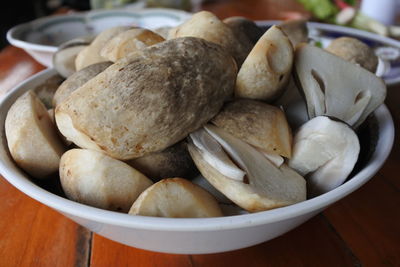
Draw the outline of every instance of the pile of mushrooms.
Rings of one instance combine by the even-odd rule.
[[[69,199],[95,207],[137,215],[167,217],[210,217],[227,215],[226,206],[235,207],[237,213],[262,211],[294,204],[334,189],[346,180],[357,162],[360,146],[356,130],[385,99],[386,87],[382,80],[353,60],[348,61],[330,52],[307,43],[306,21],[293,21],[274,26],[264,32],[252,21],[239,17],[233,17],[222,21],[210,12],[203,11],[195,14],[187,21],[162,36],[155,31],[134,27],[117,27],[106,30],[95,37],[75,39],[61,46],[54,57],[55,68],[64,81],[58,76],[20,96],[8,111],[5,128],[9,150],[16,164],[36,179],[60,179],[64,193]],[[288,101],[288,95],[295,95],[296,103],[303,103],[308,117],[303,121],[296,120],[287,115],[293,101]],[[359,58],[355,48],[351,58]]]

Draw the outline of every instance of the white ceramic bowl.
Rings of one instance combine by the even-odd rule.
[[[213,253],[233,250],[250,246],[269,240],[285,233],[301,224],[324,209],[329,205],[339,200],[354,191],[365,183],[375,174],[385,161],[393,145],[394,133],[393,121],[388,110],[384,105],[377,109],[374,114],[378,122],[379,134],[376,148],[367,165],[351,179],[339,187],[318,197],[290,206],[258,213],[216,218],[192,219],[157,218],[153,217],[135,216],[108,211],[88,206],[74,202],[49,192],[36,185],[30,179],[27,175],[16,166],[10,157],[6,143],[4,128],[5,117],[9,108],[19,95],[40,84],[47,78],[55,74],[54,70],[44,70],[19,85],[0,102],[0,127],[3,129],[0,133],[1,144],[0,149],[0,172],[8,181],[21,191],[40,202],[58,211],[78,223],[105,237],[127,245],[144,249],[161,252],[188,254]]]
[[[84,13],[73,13],[65,15],[58,15],[41,18],[30,22],[18,25],[10,29],[7,33],[7,38],[10,43],[15,46],[23,49],[40,63],[48,67],[52,67],[52,56],[57,49],[58,45],[64,42],[81,36],[97,34],[108,28],[116,26],[134,25],[150,29],[166,26],[175,26],[181,23],[189,17],[190,13],[178,10],[157,8],[148,8],[150,9],[129,10],[125,9],[107,10],[96,10]]]

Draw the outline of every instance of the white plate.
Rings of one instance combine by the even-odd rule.
[[[26,23],[18,25],[10,29],[7,33],[7,38],[10,43],[15,46],[23,49],[31,55],[35,60],[48,67],[52,67],[52,55],[57,49],[58,45],[64,42],[80,36],[97,34],[105,29],[116,26],[124,26],[128,25],[144,27],[144,28],[153,29],[164,26],[176,26],[189,18],[191,14],[183,11],[168,9],[154,8],[150,9],[128,10],[124,9],[114,10],[98,10],[82,13],[75,13],[64,15],[59,15],[42,18]]]
[[[308,22],[309,34],[310,38],[316,41],[320,41],[325,48],[333,39],[343,36],[353,37],[361,40],[371,47],[380,58],[380,63],[385,70],[383,74],[381,75],[387,85],[392,85],[400,83],[400,43],[399,41],[372,33],[356,29],[342,26],[320,23],[312,22]],[[257,25],[266,29],[273,25],[281,23],[281,21],[256,21]]]

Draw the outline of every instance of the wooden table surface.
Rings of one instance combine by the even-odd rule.
[[[397,137],[391,155],[379,173],[360,189],[294,230],[276,239],[253,247],[231,252],[206,255],[176,255],[151,252],[125,246],[96,235],[49,208],[31,199],[10,185],[4,178],[0,177],[0,266],[160,266],[347,266],[400,266],[400,180],[399,141]],[[214,12],[221,18],[236,15],[246,16],[252,19],[279,19],[289,16],[291,10],[302,10],[294,1],[240,0],[224,0],[203,5],[203,8]],[[44,68],[23,51],[9,45],[0,52],[0,93],[4,94],[19,82]],[[400,85],[388,89],[388,96],[386,102],[392,113],[397,132],[400,118]]]

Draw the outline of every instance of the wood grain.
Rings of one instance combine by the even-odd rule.
[[[1,57],[0,66],[0,97],[9,91],[9,90],[22,81],[45,68],[44,66],[38,63],[29,55],[23,50],[12,46],[8,46],[0,52],[0,59]]]
[[[93,237],[91,263],[90,266],[94,267],[123,266],[133,266],[137,267],[148,266],[166,266],[187,267],[192,266],[189,255],[179,255],[160,253],[153,252],[129,247],[104,238],[98,235],[94,235]]]
[[[296,229],[276,239],[253,247],[226,253],[203,255],[175,255],[151,252],[125,246],[96,235],[92,238],[90,232],[49,208],[31,199],[0,178],[0,195],[2,202],[0,206],[0,266],[160,266],[271,266],[400,266],[400,180],[397,176],[400,172],[400,139],[396,138],[393,150],[388,160],[380,172],[368,183],[359,190],[329,208],[324,212]],[[203,8],[214,12],[221,18],[239,15],[256,20],[275,19],[283,19],[293,15],[292,10],[308,15],[295,0],[220,0],[204,4]],[[9,46],[0,52],[0,97],[18,83],[44,68],[21,49]],[[386,102],[391,110],[397,130],[400,124],[400,86],[389,88]]]
[[[351,252],[332,228],[324,217],[320,215],[314,218],[300,227],[274,240],[253,247],[231,252],[203,255],[175,255],[151,252],[129,247],[106,239],[96,234],[93,239],[91,266],[120,266],[177,266],[181,267],[192,266],[211,267],[228,266],[232,267],[241,266],[302,266],[305,262],[309,266],[352,266],[359,265],[359,261]]]
[[[268,0],[224,0],[220,1],[212,1],[202,5],[202,9],[207,10],[212,12],[222,19],[232,16],[242,16],[254,20],[283,20],[299,16],[309,17],[309,13],[296,1]]]
[[[400,230],[399,226],[400,218],[400,195],[398,190],[386,182],[381,173],[373,178],[370,182],[357,191],[323,212],[344,241],[364,265],[369,266],[399,266],[400,262]]]
[[[28,197],[9,184],[4,178],[0,178],[0,194],[2,201],[0,207],[1,220],[0,221],[0,267],[19,266],[36,266],[40,267],[71,266],[75,266],[80,267],[87,266],[88,260],[90,240],[90,232],[60,214]]]

